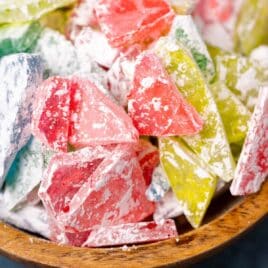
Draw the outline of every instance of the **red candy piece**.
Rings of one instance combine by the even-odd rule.
[[[137,154],[140,165],[143,172],[143,176],[145,180],[146,185],[149,186],[151,182],[154,169],[159,165],[160,161],[159,151],[157,147],[154,146],[149,142],[145,140],[140,140],[139,144],[137,147]]]
[[[35,106],[33,110],[32,127],[32,133],[42,142],[53,150],[66,152],[67,150],[68,139],[69,117],[70,95],[71,90],[70,81],[66,79],[58,77],[53,77],[43,82],[37,90],[37,94]]]
[[[162,224],[158,224],[154,222],[147,222],[131,223],[114,226],[109,226],[97,227],[92,229],[86,241],[83,245],[85,247],[91,247],[114,246],[132,244],[145,243],[163,240],[179,236],[176,230],[176,226],[174,221],[170,219],[171,220],[167,220]]]
[[[249,129],[247,137],[236,168],[235,177],[230,189],[233,195],[242,195],[254,193],[260,189],[261,185],[265,179],[268,175],[268,87],[263,87],[260,91],[259,98],[254,111],[251,121],[249,125]]]
[[[157,39],[163,34],[168,31],[171,25],[174,14],[171,8],[167,2],[163,0],[100,0],[95,8],[98,21],[102,30],[109,40],[111,45],[115,47],[128,47],[135,43],[139,43],[142,44],[150,42]]]
[[[142,172],[132,145],[128,144],[119,144],[121,145],[88,147],[73,153],[60,153],[52,157],[40,187],[39,194],[48,213],[51,220],[56,227],[52,228],[54,232],[53,238],[59,242],[77,245],[84,240],[88,231],[94,227],[100,225],[104,226],[122,224],[130,222],[138,222],[152,214],[154,211],[154,204],[148,201],[145,196],[146,187]]]
[[[159,58],[154,53],[144,53],[138,58],[134,75],[134,86],[129,95],[128,112],[140,134],[140,135],[161,136],[188,135],[193,135],[199,132],[202,128],[203,122],[193,106],[186,102],[170,78],[163,66]]]
[[[137,143],[138,139],[138,132],[134,127],[131,120],[122,108],[118,106],[100,92],[94,83],[87,80],[83,80],[78,78],[73,78],[73,82],[74,84],[71,99],[71,116],[69,132],[69,143],[76,148],[81,148],[92,145],[101,145],[121,143]]]

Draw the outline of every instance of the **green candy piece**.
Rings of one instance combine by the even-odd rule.
[[[155,50],[162,60],[168,72],[171,76],[179,89],[188,102],[194,106],[204,121],[204,128],[198,135],[183,137],[188,145],[203,161],[207,163],[216,175],[226,181],[231,181],[233,177],[235,165],[222,121],[215,102],[211,93],[201,72],[187,50],[180,44],[173,39],[167,38],[161,38],[155,45]]]
[[[268,31],[267,27],[268,17],[268,4],[267,0],[245,0],[240,11],[237,21],[235,29],[235,35],[234,39],[235,45],[235,50],[244,54],[249,55],[252,50],[262,44],[268,44]]]
[[[188,148],[180,138],[159,138],[159,145],[161,164],[168,178],[173,191],[183,209],[184,214],[192,226],[196,229],[200,225],[207,209],[215,192],[218,180],[215,176],[211,175],[206,169],[205,164],[201,162],[199,158]]]
[[[183,15],[179,16],[176,16],[173,22],[169,36],[176,38],[180,42],[186,47],[188,48],[197,64],[200,69],[205,77],[208,81],[212,80],[215,74],[215,70],[213,62],[210,56],[206,46],[200,35],[196,26],[192,18],[192,16],[188,15]]]
[[[217,56],[216,60],[217,80],[225,83],[228,88],[246,105],[249,110],[253,111],[258,97],[259,87],[266,81],[265,75],[262,69],[258,65],[251,61],[247,58],[234,54],[228,55]]]
[[[210,86],[213,95],[215,100],[224,125],[227,136],[229,143],[233,143],[235,144],[242,145],[247,134],[248,128],[248,123],[250,119],[251,115],[250,111],[244,105],[222,82],[216,82]]]
[[[75,0],[2,0],[0,4],[0,23],[6,23],[23,22],[38,19],[44,14],[61,7],[67,6],[75,2]]]
[[[31,52],[35,46],[36,43],[42,31],[42,28],[39,22],[31,22],[29,23],[5,25],[0,27],[0,57],[10,54],[27,52]]]

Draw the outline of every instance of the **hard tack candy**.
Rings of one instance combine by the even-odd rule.
[[[268,106],[268,86],[263,86],[260,91],[258,99],[253,115],[249,124],[249,130],[237,166],[234,179],[230,189],[233,195],[243,195],[247,194],[256,193],[260,189],[261,185],[268,175]]]
[[[168,75],[162,64],[161,60],[152,52],[147,53],[141,54],[137,61],[134,76],[134,84],[132,89],[128,96],[128,112],[140,134],[141,135],[162,136],[185,135],[193,135],[199,133],[204,123],[196,111],[182,96]]]
[[[66,6],[72,4],[75,0],[52,0],[54,1],[48,0],[3,0],[0,4],[0,23],[10,23],[28,21],[40,18],[42,15],[60,7]]]
[[[240,53],[248,55],[255,48],[262,44],[268,44],[267,22],[268,20],[268,5],[266,0],[244,0],[236,23],[235,40],[235,47],[236,51],[240,52]]]
[[[147,195],[148,200],[157,202],[161,200],[163,198],[170,188],[170,185],[167,177],[161,165],[159,165],[153,170],[151,182],[146,192],[146,197]]]
[[[162,138],[159,140],[160,156],[161,164],[168,178],[172,189],[181,206],[184,214],[192,226],[196,228],[200,225],[207,209],[215,192],[217,184],[217,178],[211,174],[207,167],[183,142],[183,141],[178,138]]]
[[[63,151],[67,152],[70,109],[71,84],[69,80],[64,78],[56,77],[52,77],[45,81],[38,87],[37,91],[33,116],[32,121],[32,132],[34,136],[47,146],[56,151]]]
[[[74,72],[79,70],[80,66],[78,59],[77,53],[75,48],[70,41],[67,40],[64,35],[63,35],[58,32],[48,28],[46,28],[42,33],[36,45],[34,52],[39,54],[44,62],[45,68],[45,73],[46,77],[56,75],[64,76],[73,74]]]
[[[4,25],[0,27],[0,57],[10,54],[26,52],[32,52],[36,43],[36,42],[39,37],[41,33],[42,29],[41,25],[37,22],[29,22],[31,23],[14,24],[10,24]]]
[[[200,35],[191,15],[186,15],[184,16],[176,16],[171,27],[170,36],[175,38],[189,49],[198,66],[206,78],[210,81],[214,78],[215,70],[213,62],[210,56],[206,46]]]
[[[137,146],[137,155],[141,168],[143,172],[143,176],[145,180],[147,187],[151,182],[154,170],[158,165],[160,161],[159,151],[157,147],[154,146],[148,141],[140,139],[139,143]]]
[[[235,165],[220,115],[212,94],[200,70],[187,49],[175,40],[168,38],[162,38],[154,45],[154,50],[161,59],[168,73],[173,79],[178,89],[187,101],[194,106],[197,111],[204,122],[204,126],[201,132],[193,136],[184,136],[183,139],[189,146],[201,159],[207,163],[213,172],[215,174],[226,181],[231,181],[233,177]]]
[[[101,146],[89,147],[83,149],[72,153],[60,153],[53,156],[50,162],[40,187],[39,194],[49,215],[57,226],[63,237],[57,236],[59,242],[66,242],[66,234],[78,235],[89,230],[94,227],[100,225],[105,226],[121,224],[131,222],[137,222],[147,217],[153,213],[154,209],[154,205],[146,199],[145,195],[146,185],[133,146],[128,144],[124,144],[105,147]]]
[[[104,34],[98,31],[94,30],[89,27],[84,27],[80,32],[74,40],[76,50],[79,58],[83,59],[85,61],[90,61],[88,62],[95,61],[100,65],[106,68],[110,68],[115,60],[119,53],[118,49],[113,48],[109,45],[108,41]]]
[[[171,8],[167,2],[163,0],[155,1],[149,1],[141,0],[143,1],[121,0],[99,0],[95,7],[97,18],[101,28],[112,46],[121,48],[128,47],[136,43],[143,44],[153,41],[169,30],[174,14]]]
[[[137,244],[165,240],[165,239],[176,238],[178,235],[176,228],[175,222],[172,220],[165,220],[162,224],[154,222],[147,222],[131,223],[123,224],[115,226],[102,226],[92,229],[86,241],[83,245],[83,247],[94,247],[111,246],[131,244]]]
[[[84,80],[79,78],[72,78],[73,87],[72,98],[70,109],[71,117],[69,131],[69,143],[76,148],[82,148],[91,145],[100,145],[122,143],[137,143],[138,139],[138,132],[134,127],[131,120],[124,110],[102,94],[98,89],[95,84],[88,80]]]
[[[33,108],[33,104],[36,94],[36,88],[42,81],[43,68],[40,57],[38,55],[24,54],[14,54],[14,55],[3,57],[0,61],[0,75],[1,79],[0,84],[0,126],[0,138],[1,142],[0,149],[0,186],[4,181],[5,177],[18,151],[27,143],[31,136],[31,120]]]

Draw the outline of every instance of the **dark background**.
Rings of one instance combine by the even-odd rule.
[[[220,250],[220,251],[196,264],[189,267],[192,268],[247,268],[268,268],[268,217],[267,217],[256,225],[253,229],[249,231],[237,240],[233,242],[225,248]],[[4,257],[0,257],[0,268],[14,268],[35,267],[33,266],[28,266],[11,261]]]

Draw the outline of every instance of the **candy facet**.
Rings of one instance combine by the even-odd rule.
[[[268,44],[268,34],[267,30],[268,12],[268,5],[266,0],[244,0],[236,23],[235,40],[235,47],[237,51],[242,53],[248,55],[253,49],[262,44]]]
[[[48,28],[46,28],[41,35],[38,41],[34,51],[40,54],[45,64],[45,73],[47,77],[50,76],[57,75],[64,76],[72,74],[80,68],[79,64],[76,51],[74,47],[63,35],[58,32]]]
[[[4,57],[0,61],[0,104],[0,138],[1,142],[0,149],[0,186],[1,186],[10,167],[17,153],[28,141],[31,135],[31,120],[33,108],[33,102],[35,98],[35,93],[37,85],[41,83],[43,70],[40,57],[38,55],[24,54],[16,54]]]
[[[86,241],[83,245],[85,247],[91,247],[114,246],[119,245],[134,244],[145,243],[163,240],[177,237],[178,236],[175,223],[173,220],[167,220],[162,223],[157,224],[156,222],[147,222],[131,223],[123,224],[115,226],[102,226],[94,228],[90,233]]]
[[[253,115],[249,124],[249,129],[247,137],[236,168],[235,177],[230,189],[233,195],[243,195],[247,194],[256,193],[260,189],[261,185],[268,175],[268,106],[268,86],[263,86],[260,91],[258,99]]]
[[[203,123],[196,111],[191,105],[187,103],[177,89],[175,85],[171,80],[164,68],[159,58],[153,53],[144,53],[138,58],[134,75],[134,85],[128,97],[128,112],[140,134],[141,135],[161,136],[184,135],[193,135],[197,133],[202,129]]]
[[[154,210],[154,204],[146,200],[145,193],[146,187],[136,155],[132,145],[128,144],[122,144],[106,147],[98,146],[85,148],[76,152],[70,153],[62,153],[54,155],[49,164],[47,171],[41,184],[39,194],[51,218],[54,218],[58,227],[61,231],[63,235],[67,233],[74,235],[85,232],[96,226],[101,225],[105,226],[121,224],[131,222],[137,222],[152,214]]]
[[[198,135],[192,136],[184,136],[183,138],[189,146],[201,159],[207,163],[215,174],[224,180],[229,181],[233,179],[234,167],[234,163],[222,121],[212,95],[203,77],[201,72],[192,58],[186,50],[178,43],[175,40],[167,38],[161,38],[155,45],[154,49],[161,58],[168,72],[171,76],[176,84],[178,89],[189,103],[193,105],[204,121],[204,126],[202,130]]]
[[[29,23],[5,25],[0,27],[0,57],[10,54],[26,52],[32,52],[36,43],[36,42],[39,37],[41,33],[42,29],[41,25],[37,22],[33,22]]]
[[[131,120],[123,109],[102,94],[95,84],[88,80],[84,80],[79,78],[72,78],[73,90],[71,98],[71,112],[69,134],[69,143],[76,148],[81,148],[92,145],[101,145],[121,143],[137,143],[138,139],[138,132],[134,127]]]
[[[28,21],[40,18],[44,14],[49,12],[60,7],[66,6],[74,2],[74,0],[52,0],[54,1],[48,0],[5,0],[0,2],[0,23],[10,23]]]
[[[201,71],[202,71],[205,77],[210,81],[212,80],[215,74],[215,70],[213,62],[209,54],[205,44],[200,35],[192,18],[189,14],[188,16],[184,16],[176,16],[171,27],[171,31],[169,35],[175,38],[191,51],[191,53]]]
[[[70,106],[71,84],[69,80],[64,78],[57,77],[53,77],[48,79],[41,84],[37,90],[37,94],[36,98],[35,105],[32,122],[32,131],[33,135],[43,143],[49,147],[53,150],[58,151],[62,151],[67,152],[68,138],[69,123],[70,113]]]
[[[248,129],[248,125],[251,115],[249,111],[243,104],[224,84],[220,82],[216,82],[210,87],[221,116],[229,143],[234,143],[242,145],[247,134]]]
[[[177,14],[182,15],[191,14],[195,6],[198,1],[199,0],[167,0],[173,8]]]
[[[97,18],[100,25],[101,29],[108,39],[112,46],[121,48],[128,47],[136,43],[143,44],[153,41],[169,30],[174,14],[171,8],[166,1],[162,0],[154,1],[148,1],[144,0],[140,1],[126,0],[100,0],[95,7]]]
[[[42,178],[42,174],[45,167],[44,156],[42,150],[42,145],[36,139],[32,138],[25,147],[23,147],[17,155],[15,160],[12,165],[6,178],[4,193],[4,198],[6,205],[7,209],[13,209],[27,201],[28,197],[31,193],[39,184]]]
[[[197,156],[190,151],[179,138],[162,138],[159,140],[160,146],[160,155],[161,163],[170,183],[172,189],[182,207],[184,214],[192,226],[196,228],[199,226],[214,194],[217,184],[217,179],[206,170],[206,165],[199,160]]]

